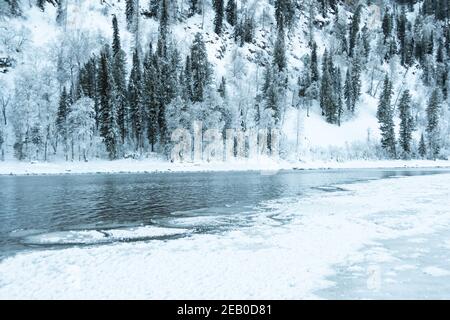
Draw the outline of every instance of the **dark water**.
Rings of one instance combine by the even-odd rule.
[[[198,226],[185,224],[181,227],[195,228],[194,232],[210,232],[219,227],[237,227],[234,217],[244,215],[255,208],[264,201],[286,197],[301,197],[308,192],[328,192],[332,189],[322,187],[338,184],[400,176],[439,174],[447,171],[438,169],[428,170],[337,170],[283,171],[271,176],[255,172],[198,173],[134,174],[98,175],[34,176],[0,176],[0,259],[23,250],[39,250],[43,247],[26,240],[31,236],[48,234],[54,232],[80,230],[110,230],[140,226],[161,226],[178,227],[173,224],[167,225],[167,217],[190,217],[203,216],[224,218],[220,224],[214,223]]]

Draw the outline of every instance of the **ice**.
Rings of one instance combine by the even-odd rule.
[[[23,242],[27,244],[40,245],[53,245],[86,244],[96,244],[123,241],[128,241],[140,239],[147,239],[166,236],[180,235],[190,232],[186,229],[174,228],[166,228],[150,226],[143,226],[138,227],[104,230],[76,230],[45,233],[28,236],[24,238]]]

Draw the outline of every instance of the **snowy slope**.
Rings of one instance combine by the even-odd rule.
[[[424,130],[425,107],[430,95],[429,88],[424,87],[420,79],[421,71],[412,67],[408,71],[399,65],[398,59],[394,59],[389,63],[369,62],[377,65],[376,80],[372,81],[372,65],[368,67],[368,71],[362,75],[362,93],[355,116],[346,119],[340,127],[326,123],[317,104],[313,105],[308,116],[305,108],[298,100],[296,87],[299,74],[305,68],[304,59],[310,52],[307,33],[308,29],[307,12],[300,12],[295,29],[289,32],[286,39],[287,57],[289,68],[289,82],[282,128],[286,136],[284,149],[288,150],[288,159],[299,160],[344,160],[366,158],[377,158],[377,148],[380,136],[376,112],[384,72],[390,72],[394,83],[394,99],[397,103],[401,91],[407,89],[411,91],[417,115],[420,120],[418,129],[414,134],[416,149],[420,135]],[[66,32],[55,24],[56,9],[47,3],[45,13],[34,6],[22,5],[23,16],[18,18],[3,17],[0,21],[0,32],[19,35],[13,41],[9,39],[0,44],[0,53],[7,54],[16,60],[16,66],[7,73],[0,75],[0,82],[4,92],[13,93],[15,74],[34,68],[39,71],[45,65],[54,70],[56,53],[62,50],[79,52],[83,55],[69,56],[81,65],[93,54],[97,54],[102,44],[111,42],[112,33],[111,22],[112,14],[119,18],[122,45],[128,57],[128,71],[131,67],[131,57],[136,37],[126,30],[125,11],[125,1],[112,0],[106,1],[93,1],[71,0],[69,4]],[[173,40],[182,57],[188,54],[195,33],[203,32],[209,58],[214,70],[214,81],[218,83],[223,75],[228,79],[228,90],[230,97],[230,110],[243,109],[243,117],[252,118],[251,108],[262,84],[264,64],[271,61],[275,35],[274,7],[269,0],[250,0],[245,3],[253,13],[257,26],[253,43],[247,43],[240,47],[233,41],[233,28],[226,22],[223,35],[219,37],[214,32],[214,10],[207,0],[205,14],[173,22],[170,27]],[[330,14],[326,20],[318,14],[315,22],[324,26],[314,28],[314,38],[318,45],[319,62],[326,48],[331,48],[336,44],[331,32],[334,15]],[[143,48],[157,41],[159,25],[156,20],[142,18],[139,37]],[[362,23],[380,32],[382,7],[374,4],[362,11]],[[6,159],[13,159],[14,132],[9,125],[6,131]],[[353,16],[344,6],[340,6],[341,15],[347,18]],[[419,3],[407,17],[412,22],[419,9]],[[343,61],[335,60],[345,75],[346,67]],[[147,8],[149,1],[140,1],[141,9]],[[183,1],[178,1],[178,7],[187,6]],[[372,39],[372,45],[376,45],[376,39]],[[52,161],[62,157],[55,156]],[[377,85],[377,91],[371,87]],[[238,1],[239,8],[243,2]],[[13,50],[19,46],[21,50]],[[399,122],[396,118],[397,130]]]

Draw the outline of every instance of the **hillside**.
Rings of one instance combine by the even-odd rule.
[[[196,134],[195,121],[202,121],[203,155],[193,155],[195,160],[222,160],[225,148],[234,156],[255,157],[252,145],[257,145],[263,154],[294,161],[321,160],[395,159],[448,158],[450,151],[450,106],[448,77],[450,57],[449,3],[445,0],[408,1],[268,0],[153,0],[91,1],[73,0],[31,1],[9,0],[0,4],[0,144],[2,160],[44,161],[143,158],[191,160],[189,152],[199,146],[184,133],[185,149],[174,154],[176,129],[186,129],[189,134]],[[228,128],[246,136],[240,150],[238,135],[224,146],[218,135],[226,135]],[[274,130],[272,135],[255,137],[254,132],[265,129]],[[213,150],[207,139],[218,141]]]

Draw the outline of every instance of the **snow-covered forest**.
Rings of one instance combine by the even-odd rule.
[[[275,129],[282,131],[279,149],[281,158],[297,161],[308,159],[334,160],[375,159],[446,159],[450,154],[450,5],[448,0],[319,0],[0,0],[0,159],[32,161],[115,159],[169,158],[172,147],[172,133],[178,128],[193,130],[193,121],[201,121],[204,129],[217,129],[225,135],[230,128],[248,135],[252,130]],[[269,141],[257,141],[268,145],[269,152],[273,147]]]

